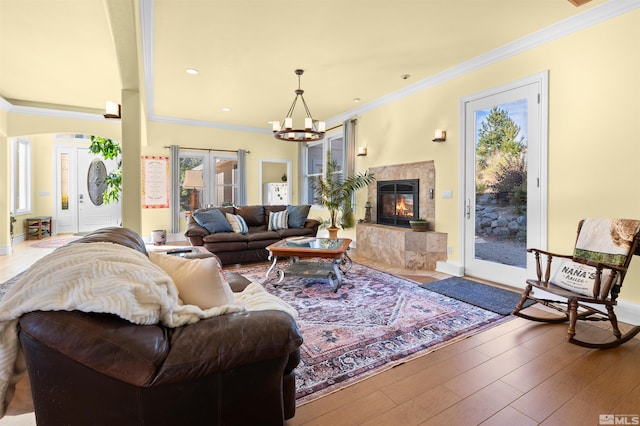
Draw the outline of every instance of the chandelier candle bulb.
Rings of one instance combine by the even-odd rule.
[[[273,121],[272,128],[274,132],[279,131],[281,130],[280,123],[279,121]]]
[[[285,117],[284,125],[285,129],[292,129],[293,127],[292,123],[292,119],[291,117],[287,117],[286,119]]]
[[[312,118],[305,118],[305,130],[309,130],[312,129],[313,125],[313,121]],[[306,134],[305,136],[307,136]]]

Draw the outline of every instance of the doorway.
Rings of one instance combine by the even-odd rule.
[[[292,161],[284,159],[259,159],[259,166],[258,182],[259,192],[259,204],[270,205],[282,205],[291,204],[292,196]]]
[[[55,171],[55,203],[54,210],[56,214],[54,222],[57,233],[87,233],[104,227],[121,225],[121,202],[108,204],[104,202],[102,195],[105,188],[104,179],[108,173],[117,166],[118,159],[106,160],[89,152],[88,147],[56,146],[55,153],[56,166]]]
[[[535,272],[532,258],[525,250],[530,247],[545,248],[547,227],[546,209],[547,145],[547,98],[548,76],[546,72],[463,99],[463,150],[464,154],[463,229],[463,254],[465,275],[488,280],[516,287],[523,287],[526,277]]]

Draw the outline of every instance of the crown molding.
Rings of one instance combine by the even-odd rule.
[[[1,97],[0,98],[0,109],[10,113],[22,114],[49,117],[71,119],[75,119],[95,121],[105,121],[105,118],[100,114],[61,109],[57,109],[54,107],[37,107],[33,106],[12,104],[11,102]]]
[[[12,104],[7,101],[7,100],[0,96],[0,110],[6,111],[7,112],[11,109],[12,105]]]
[[[640,7],[640,0],[610,0],[610,1],[579,14],[561,21],[481,55],[396,91],[388,94],[337,116],[330,118],[327,122],[340,122],[359,114],[372,110],[451,80],[550,42],[561,38],[636,9]]]
[[[246,132],[267,134],[271,135],[272,131],[269,129],[260,128],[251,126],[245,126],[219,122],[215,122],[200,120],[195,120],[178,118],[161,116],[157,116],[149,116],[149,121],[158,122],[168,124],[184,125],[191,126],[213,128],[225,130],[241,131]]]
[[[579,14],[559,22],[486,53],[405,87],[328,119],[327,123],[340,123],[349,118],[399,100],[474,71],[600,23],[636,9],[640,7],[640,0],[611,0]],[[154,11],[153,0],[139,0],[145,86],[146,90],[147,117],[150,121],[193,126],[267,134],[272,133],[267,129],[222,123],[157,116],[153,113],[154,92],[153,23]],[[0,96],[0,108],[6,112],[63,118],[104,121],[104,117],[99,114],[88,113],[46,108],[14,105]]]

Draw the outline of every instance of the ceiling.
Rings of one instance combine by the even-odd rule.
[[[131,79],[123,83],[126,64],[137,63],[141,72],[140,87],[147,102],[147,113],[155,117],[270,130],[269,120],[282,120],[294,97],[298,82],[293,70],[303,68],[302,85],[308,105],[315,119],[330,120],[443,72],[547,27],[604,4],[606,0],[594,0],[578,8],[566,0],[186,0],[116,0],[130,6],[113,13],[113,0],[0,0],[0,96],[12,105],[41,106],[66,110],[100,112],[107,100],[121,101],[121,88],[131,88]],[[144,41],[141,46],[118,39],[123,22],[122,10],[131,10],[129,18]],[[192,76],[184,71],[194,67],[200,73]]]

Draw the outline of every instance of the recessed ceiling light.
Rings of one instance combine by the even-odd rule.
[[[187,68],[186,71],[188,74],[195,75],[199,73],[200,72],[196,69],[192,68]]]
[[[223,107],[222,110],[222,111],[227,112],[231,111],[231,109],[227,107]]]
[[[353,102],[357,103],[361,101],[361,99],[359,98],[355,98],[354,97]]]
[[[405,74],[400,77],[404,80],[411,78],[410,77],[412,76],[409,74]]]

